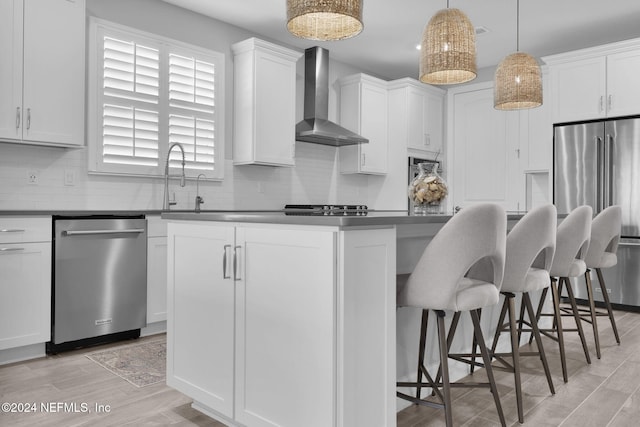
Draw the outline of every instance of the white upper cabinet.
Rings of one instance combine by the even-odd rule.
[[[351,145],[339,148],[340,164],[340,171],[344,173],[387,174],[388,140],[388,100],[387,82],[364,74],[357,74],[340,79],[340,124],[346,128],[368,139],[368,144]]]
[[[390,126],[397,130],[393,135],[394,140],[400,140],[412,154],[427,158],[433,158],[442,151],[443,141],[443,108],[445,91],[410,78],[406,78],[389,82],[389,116]]]
[[[253,164],[277,166],[293,166],[295,162],[296,86],[296,62],[303,54],[254,38],[233,45],[234,61],[234,131],[233,154],[234,165]]]
[[[542,58],[549,65],[551,84],[551,95],[553,102],[552,118],[556,123],[640,114],[640,107],[637,100],[640,96],[640,81],[636,78],[640,71],[640,42],[636,40],[623,42]]]
[[[6,0],[0,3],[0,53],[3,59],[0,63],[0,140],[14,142],[63,146],[84,146],[85,54],[85,0]]]

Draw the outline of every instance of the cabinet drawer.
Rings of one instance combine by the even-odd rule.
[[[167,221],[163,219],[159,216],[152,216],[146,215],[147,223],[147,237],[167,237]]]
[[[41,217],[0,217],[0,243],[44,242],[50,242],[52,233],[52,221],[50,216],[45,216]]]

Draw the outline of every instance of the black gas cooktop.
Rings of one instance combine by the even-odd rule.
[[[366,216],[368,212],[368,207],[365,205],[341,204],[305,204],[307,205],[299,204],[289,204],[284,206],[284,211],[286,215],[303,215],[326,216],[332,215],[339,216]]]

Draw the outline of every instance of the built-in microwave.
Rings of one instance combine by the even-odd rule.
[[[434,164],[437,164],[437,170],[439,174],[442,174],[442,165],[439,160],[427,159],[415,157],[408,157],[408,175],[407,188],[417,176],[419,172],[418,164],[423,163],[429,164],[426,168],[428,170],[432,170]],[[408,209],[410,213],[413,213],[414,211],[413,201],[409,198],[407,198],[408,202]]]

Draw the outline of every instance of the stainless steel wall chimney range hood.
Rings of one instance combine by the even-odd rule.
[[[328,77],[329,71],[329,51],[320,47],[313,47],[305,50],[305,82],[304,105],[304,119],[296,125],[296,140],[306,142],[334,146],[341,146],[368,143],[367,139],[328,120],[328,109],[329,87]]]

